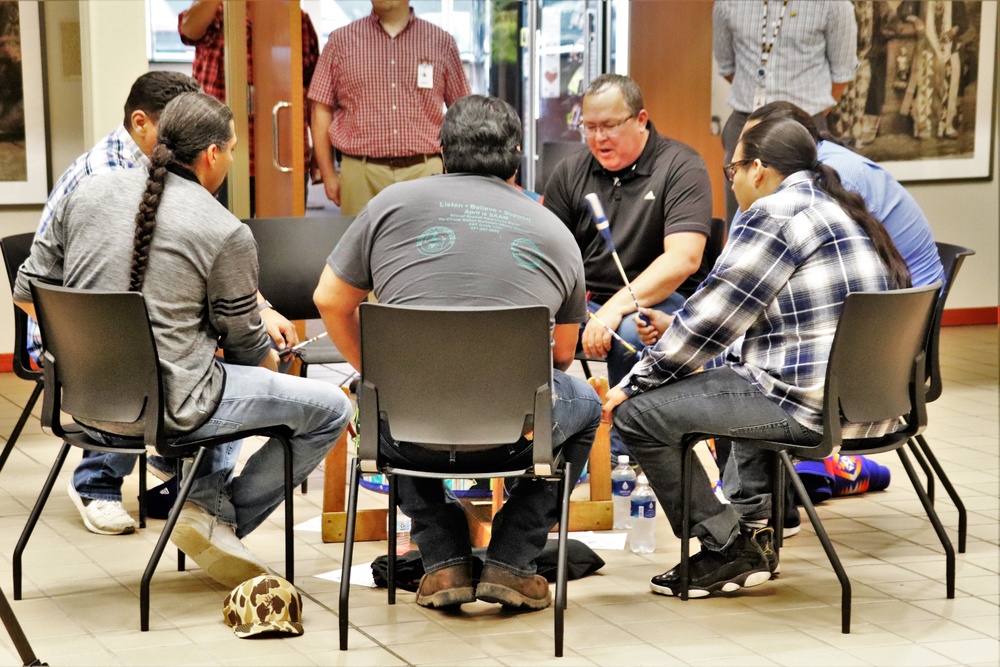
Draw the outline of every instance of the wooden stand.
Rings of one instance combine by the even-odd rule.
[[[602,421],[596,434],[588,465],[590,493],[589,499],[571,500],[569,529],[573,531],[598,530],[611,530],[613,523],[613,506],[610,479],[610,424]],[[346,530],[347,447],[349,435],[345,432],[327,456],[325,467],[322,531],[322,542],[343,542]],[[466,507],[474,546],[484,546],[489,542],[493,516],[503,504],[503,479],[494,479],[493,484],[493,497],[490,503],[466,501],[462,504]],[[385,540],[387,509],[358,510],[355,541]],[[608,388],[606,378],[591,378],[590,382],[603,401]]]

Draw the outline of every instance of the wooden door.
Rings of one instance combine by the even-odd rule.
[[[246,3],[248,15],[252,24],[254,79],[252,109],[255,125],[255,169],[256,217],[301,216],[305,213],[305,186],[306,180],[304,99],[302,68],[301,12],[299,0]]]

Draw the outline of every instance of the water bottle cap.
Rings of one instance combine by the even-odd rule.
[[[637,479],[637,483],[640,484],[647,484],[648,482],[647,478],[645,474],[640,474]]]
[[[618,455],[617,460],[618,464],[628,464],[628,463],[630,459],[628,455]]]

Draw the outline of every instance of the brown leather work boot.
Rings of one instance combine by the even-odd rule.
[[[471,563],[463,563],[441,569],[426,574],[421,578],[416,597],[417,604],[424,607],[439,608],[455,606],[476,601],[476,597],[473,587]]]
[[[548,582],[543,576],[535,575],[526,577],[518,575],[498,567],[489,564],[484,567],[480,581],[476,591],[476,597],[484,602],[498,603],[508,608],[538,610],[547,608],[551,603],[551,594]]]

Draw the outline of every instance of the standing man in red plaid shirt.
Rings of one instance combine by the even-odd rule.
[[[224,27],[223,20],[223,0],[195,0],[188,9],[179,14],[178,29],[183,44],[195,46],[196,50],[192,68],[192,75],[202,87],[205,93],[226,102]],[[303,87],[308,90],[319,56],[319,40],[309,16],[303,10],[301,14]],[[254,119],[252,113],[248,119],[250,171],[251,181],[251,216],[255,208],[253,180],[255,174]],[[252,86],[254,81],[253,69],[252,26],[248,18],[247,23],[247,83]],[[305,106],[305,126],[309,126],[310,111],[308,101]],[[305,164],[310,165],[311,157],[307,141]],[[224,187],[219,193],[225,193]]]
[[[308,96],[313,103],[311,128],[316,159],[322,175],[327,197],[339,206],[343,215],[355,215],[378,193],[390,184],[444,172],[438,137],[446,106],[471,93],[455,41],[447,32],[415,16],[407,0],[372,0],[373,13],[333,32],[320,57]],[[341,172],[336,172],[332,148],[341,154]]]

